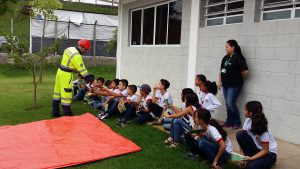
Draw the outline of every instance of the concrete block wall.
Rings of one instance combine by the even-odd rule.
[[[120,77],[128,79],[131,85],[132,84],[140,85],[147,82],[151,87],[158,83],[160,79],[164,78],[170,81],[171,85],[169,89],[173,97],[175,105],[180,105],[180,101],[181,91],[186,85],[187,77],[187,63],[189,36],[190,14],[190,0],[184,0],[182,9],[183,11],[182,19],[181,40],[181,45],[176,47],[168,46],[140,46],[130,47],[130,10],[138,8],[148,6],[158,3],[167,1],[161,0],[141,0],[131,3],[123,5],[122,21],[122,40]]]
[[[255,100],[261,101],[264,107],[264,111],[267,116],[272,131],[276,137],[296,144],[300,144],[300,55],[300,19],[293,19],[273,21],[258,22],[254,22],[255,0],[245,0],[244,21],[240,24],[205,27],[199,27],[199,39],[197,59],[197,68],[196,73],[200,73],[204,74],[211,80],[216,81],[219,72],[221,61],[225,53],[225,42],[230,39],[236,39],[241,46],[244,55],[248,64],[250,72],[250,76],[246,81],[241,95],[238,100],[238,105],[241,112],[241,117],[243,117],[243,108],[246,101]],[[222,109],[216,112],[216,115],[219,120],[223,120],[227,117],[223,99],[223,95],[220,91],[218,96],[223,103]]]

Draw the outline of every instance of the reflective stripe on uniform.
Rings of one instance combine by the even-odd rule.
[[[61,98],[61,100],[72,100],[72,98]]]
[[[53,98],[53,100],[57,100],[58,101],[62,99],[58,98]]]
[[[66,66],[69,67],[72,59],[75,55],[79,54],[79,52],[75,52],[77,53],[74,53],[70,56]]]
[[[80,71],[78,72],[81,73],[85,71],[87,71],[87,69],[83,69]]]
[[[85,77],[89,74],[87,73],[86,73],[81,76]]]
[[[62,94],[60,93],[54,92],[54,95],[60,96]]]
[[[61,105],[66,106],[71,106],[71,103],[61,103]]]

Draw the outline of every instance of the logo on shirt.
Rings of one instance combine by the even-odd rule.
[[[80,64],[81,67],[83,67],[83,64]]]

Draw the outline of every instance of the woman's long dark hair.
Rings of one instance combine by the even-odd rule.
[[[216,83],[216,82],[205,81],[204,84],[204,85],[207,89],[209,94],[210,93],[211,93],[215,95],[217,94],[218,90]]]
[[[263,108],[262,104],[258,101],[251,101],[247,103],[246,103],[245,107],[247,111],[252,113],[251,117],[250,117],[252,121],[251,130],[252,133],[256,135],[261,135],[265,132],[268,131],[268,122],[263,112]]]
[[[228,40],[226,43],[230,45],[228,46],[234,47],[235,51],[234,52],[235,54],[242,55],[241,48],[236,40],[230,39],[232,40]]]
[[[182,88],[181,97],[182,102],[184,102],[185,99],[187,94],[190,94],[195,92],[190,88],[184,88],[183,90]]]
[[[193,93],[188,94],[185,96],[186,100],[186,107],[193,106],[197,108],[200,108],[201,106],[199,102],[199,100],[197,94],[193,92]]]
[[[200,120],[203,120],[205,123],[215,127],[218,131],[222,137],[222,138],[225,142],[227,138],[227,133],[217,121],[211,118],[211,116],[210,111],[202,108],[195,110],[195,114],[197,114],[197,118]]]

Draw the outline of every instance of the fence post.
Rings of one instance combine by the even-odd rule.
[[[14,25],[13,27],[14,23],[14,19],[12,15],[10,20],[11,22],[11,33],[15,32],[14,31]]]
[[[96,31],[97,21],[96,19],[94,26],[94,30],[93,43],[93,59],[95,62],[96,58]]]
[[[54,29],[55,33],[55,42],[57,39],[57,17],[55,20],[55,31]],[[55,59],[57,56],[57,50],[55,50]]]

